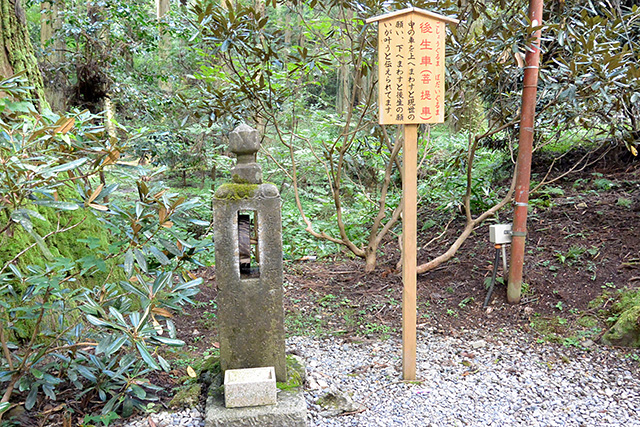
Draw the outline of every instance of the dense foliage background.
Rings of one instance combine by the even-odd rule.
[[[264,138],[260,158],[266,180],[279,186],[283,199],[285,257],[292,259],[343,252],[364,259],[364,270],[374,271],[380,246],[398,238],[401,209],[401,141],[399,128],[377,125],[376,28],[363,20],[410,4],[396,1],[197,1],[193,2],[27,1],[10,11],[3,0],[3,43],[24,56],[35,55],[44,81],[43,91],[26,62],[8,61],[12,72],[0,82],[0,295],[2,412],[22,403],[29,410],[42,398],[54,400],[75,388],[86,403],[101,400],[103,413],[143,408],[153,398],[154,386],[146,379],[152,370],[170,370],[171,353],[164,346],[179,346],[172,320],[202,283],[192,270],[212,261],[209,240],[210,190],[227,177],[232,162],[226,150],[226,134],[243,121],[259,129]],[[476,225],[488,218],[498,218],[509,201],[517,141],[524,54],[531,29],[524,0],[415,1],[412,5],[460,19],[458,27],[447,27],[447,123],[420,128],[419,208],[421,230],[461,226],[461,239],[420,270],[424,272],[448,260]],[[635,1],[592,2],[566,0],[546,2],[534,152],[549,169],[535,177],[537,188],[612,153],[637,153],[640,137],[640,9]],[[28,29],[29,43],[17,43],[10,27],[22,21]]]

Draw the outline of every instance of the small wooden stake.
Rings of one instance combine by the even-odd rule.
[[[417,237],[417,124],[404,124],[403,164],[403,223],[402,227],[403,243],[403,304],[402,309],[403,321],[403,380],[416,380],[416,325],[417,319],[416,296]]]

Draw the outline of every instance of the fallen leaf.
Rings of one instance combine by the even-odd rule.
[[[155,314],[164,317],[169,318],[173,317],[172,313],[168,310],[164,308],[158,307],[153,307],[151,311]]]
[[[88,203],[88,206],[100,211],[108,211],[109,209],[108,207],[94,203]]]
[[[188,366],[186,370],[188,375],[192,378],[196,378],[197,376],[196,372],[194,370],[191,366]]]

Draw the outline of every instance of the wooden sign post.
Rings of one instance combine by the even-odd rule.
[[[416,321],[417,317],[416,296],[417,232],[417,127],[422,123],[440,123],[444,122],[445,34],[445,22],[457,24],[458,20],[413,7],[398,11],[367,19],[366,23],[378,22],[379,92],[379,124],[404,124],[403,169],[403,305],[403,380],[416,380]]]

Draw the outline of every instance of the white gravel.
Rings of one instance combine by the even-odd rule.
[[[326,338],[294,337],[287,340],[287,348],[306,359],[308,379],[305,394],[308,404],[310,426],[583,426],[611,426],[640,427],[640,362],[617,350],[597,347],[590,352],[538,343],[533,339],[519,332],[488,335],[481,331],[468,331],[455,337],[438,334],[431,331],[419,331],[417,354],[417,382],[406,383],[401,381],[401,341],[395,338],[358,344],[346,343],[335,337]],[[316,403],[317,399],[333,388],[345,393],[361,406],[361,413],[328,418],[319,415],[321,409]],[[152,414],[152,419],[158,427],[179,426],[201,427],[203,407],[174,414]],[[146,419],[128,423],[130,427],[150,426]],[[640,352],[634,351],[629,354],[638,359]]]

